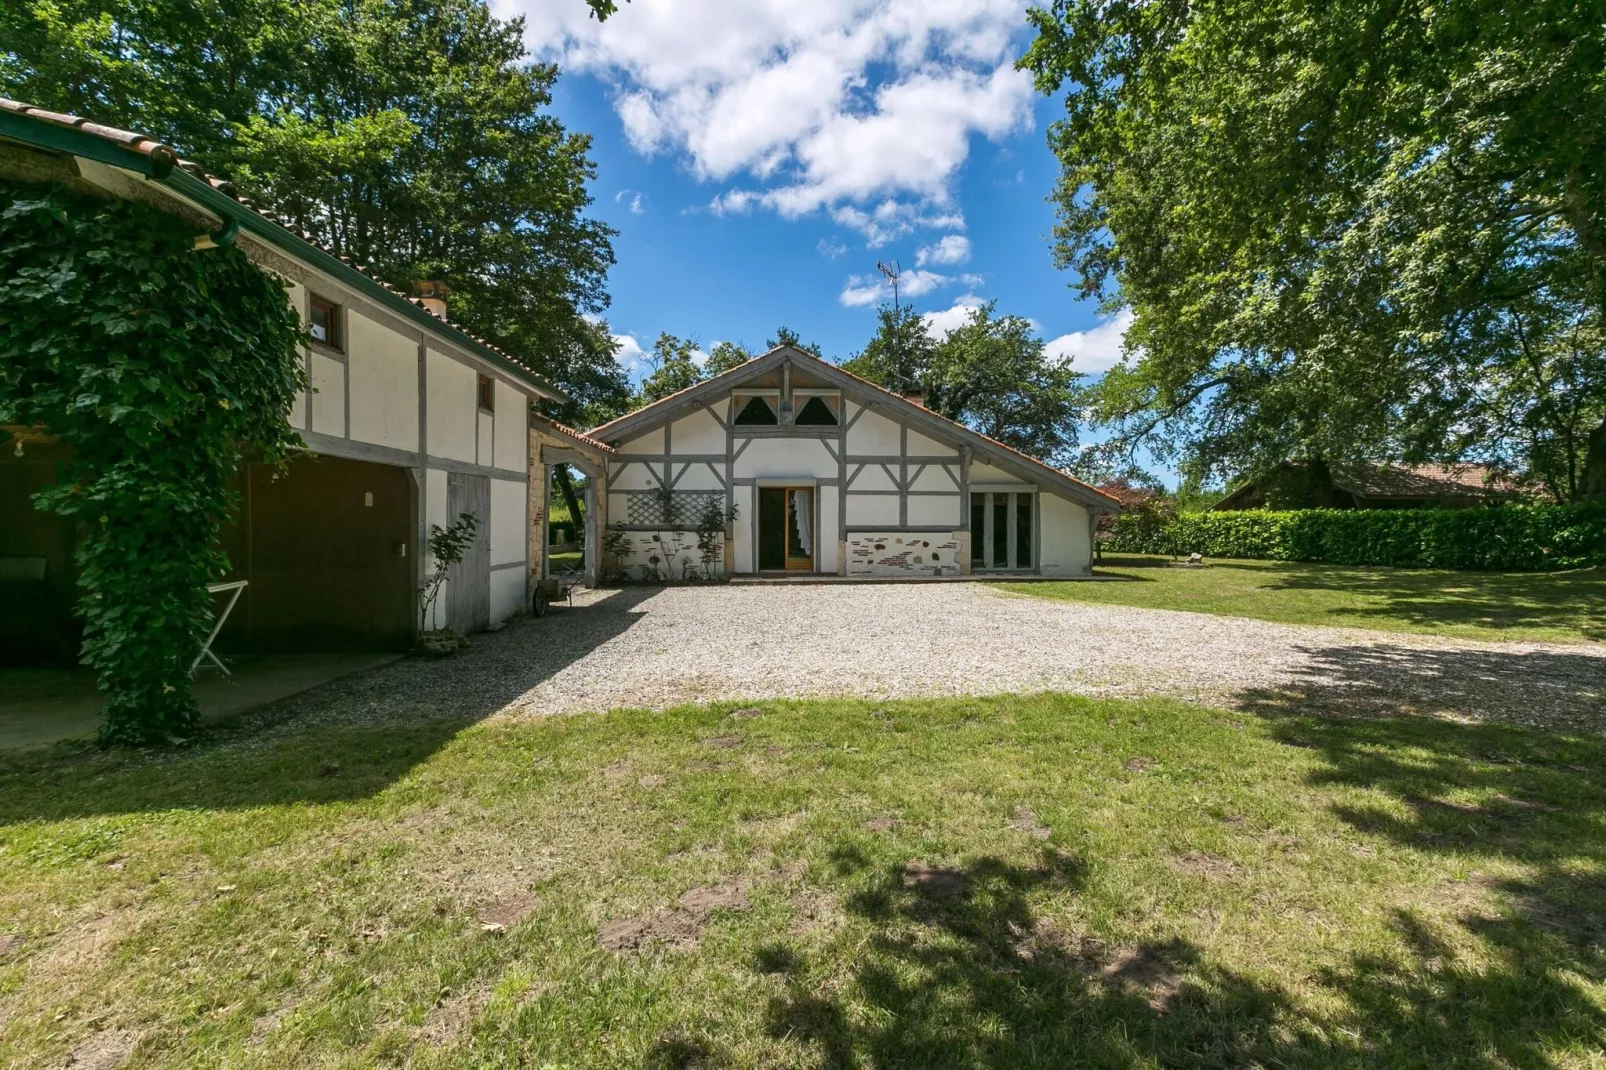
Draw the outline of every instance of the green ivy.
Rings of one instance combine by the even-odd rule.
[[[1606,565],[1606,508],[1598,505],[1503,506],[1473,509],[1238,511],[1181,514],[1156,527],[1135,513],[1118,516],[1106,550],[1119,553],[1200,553],[1206,556],[1320,562],[1346,565],[1485,570],[1554,570]]]
[[[304,381],[297,350],[303,333],[281,283],[258,269],[234,246],[195,251],[196,226],[143,204],[105,199],[51,186],[0,183],[0,278],[6,279],[6,300],[0,306],[0,423],[44,428],[74,448],[59,481],[35,497],[38,509],[78,518],[79,613],[85,624],[82,662],[94,670],[105,701],[102,741],[141,744],[183,738],[196,727],[197,709],[190,690],[190,669],[214,618],[206,587],[229,568],[217,541],[236,503],[229,484],[246,451],[265,461],[282,461],[299,442],[284,418]]]

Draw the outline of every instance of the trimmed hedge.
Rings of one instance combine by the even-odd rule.
[[[1200,553],[1204,556],[1318,562],[1347,565],[1474,570],[1561,570],[1606,564],[1606,505],[1528,506],[1504,505],[1474,509],[1245,511],[1181,514],[1160,525],[1139,514],[1119,515],[1104,549],[1118,553]]]

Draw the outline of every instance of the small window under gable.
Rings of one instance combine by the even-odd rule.
[[[734,424],[740,426],[771,426],[779,423],[775,405],[775,399],[765,395],[744,395],[739,393],[734,395],[734,404],[736,411]]]
[[[838,426],[837,406],[838,398],[834,396],[814,395],[805,399],[799,395],[797,415],[794,420],[795,424],[806,426]]]

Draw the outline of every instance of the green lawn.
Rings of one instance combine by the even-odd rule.
[[[579,569],[582,565],[583,557],[583,551],[574,551],[565,553],[555,553],[550,555],[550,569],[554,572],[565,570]]]
[[[61,752],[0,756],[0,1066],[114,1065],[130,1049],[129,1067],[537,1067],[1602,1066],[1606,1028],[1606,740],[1414,719],[1345,721],[1048,695],[994,700],[771,703],[736,717],[728,705],[470,725],[377,718],[247,728],[182,753],[152,756]]]
[[[1001,588],[1024,594],[1083,602],[1184,610],[1289,623],[1360,627],[1394,632],[1427,633],[1474,639],[1563,641],[1606,640],[1606,568],[1556,573],[1488,573],[1360,567],[1243,560],[1211,560],[1201,569],[1171,567],[1169,557],[1107,556],[1095,572],[1126,577],[1131,582],[1000,584]]]

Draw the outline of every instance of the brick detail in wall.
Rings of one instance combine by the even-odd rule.
[[[961,543],[957,534],[929,533],[852,534],[846,541],[846,575],[853,576],[957,576],[961,574]]]

